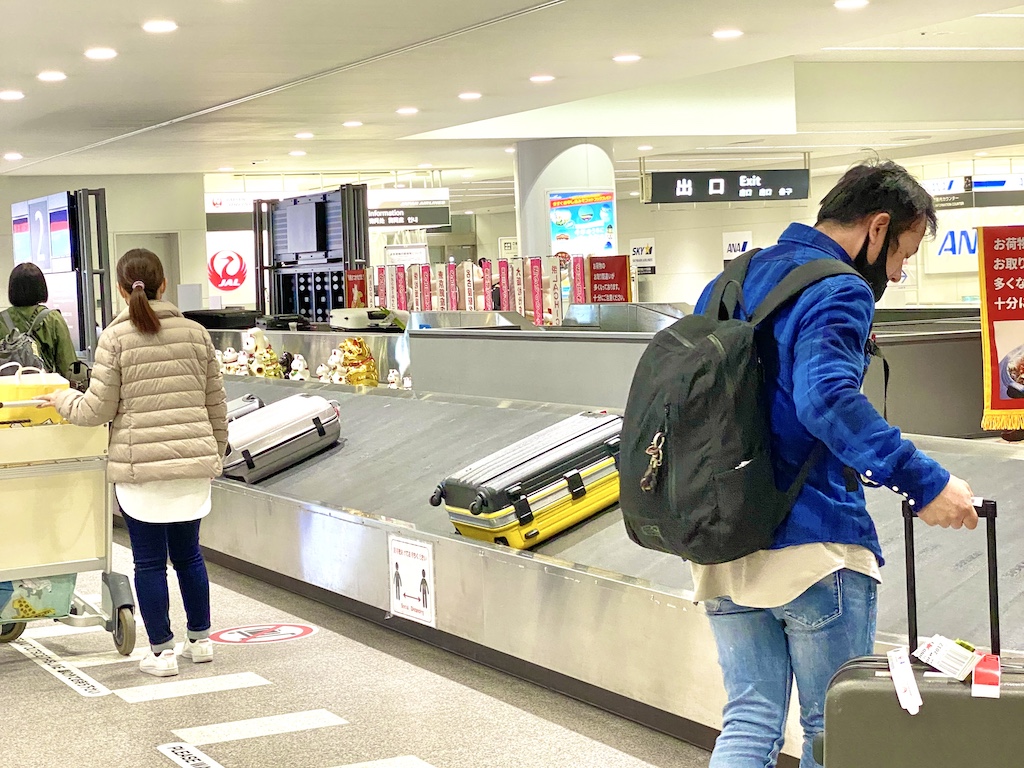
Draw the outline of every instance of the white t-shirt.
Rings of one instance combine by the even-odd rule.
[[[115,483],[115,493],[121,509],[131,517],[142,522],[160,524],[191,521],[205,517],[211,510],[211,479],[176,479],[133,484],[125,483]]]

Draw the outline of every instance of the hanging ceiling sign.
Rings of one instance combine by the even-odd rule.
[[[650,197],[645,202],[652,204],[716,202],[743,202],[755,200],[800,200],[809,198],[810,171],[805,169],[793,170],[741,171],[683,172],[656,172],[649,174],[650,180],[646,186]]]
[[[449,189],[440,188],[421,188],[417,189],[370,189],[367,194],[369,221],[370,228],[396,227],[401,228],[424,228],[450,226],[451,220]]]
[[[973,189],[973,178],[968,176],[924,180],[921,185],[932,195],[937,210],[943,210],[963,208],[970,208],[975,206],[975,199]]]
[[[1024,206],[1024,175],[1016,174],[1012,175],[992,176],[973,176],[974,206],[980,207]]]

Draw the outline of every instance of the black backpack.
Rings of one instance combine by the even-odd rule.
[[[11,364],[16,363],[22,367],[33,367],[45,372],[46,366],[42,358],[38,343],[34,336],[35,331],[53,310],[47,308],[40,311],[33,319],[27,332],[23,334],[16,326],[8,309],[0,313],[0,317],[7,329],[6,334],[0,336],[0,366],[4,366],[5,370],[0,371],[0,375],[11,375],[19,369]]]
[[[747,322],[732,318],[742,302],[742,287],[754,250],[733,261],[716,283],[705,314],[687,316],[657,334],[641,358],[631,386],[623,422],[620,449],[620,504],[629,538],[645,548],[671,553],[703,565],[728,562],[772,546],[775,532],[792,507],[812,467],[824,454],[824,444],[817,444],[790,488],[782,492],[776,488],[770,449],[769,419],[763,388],[764,374],[757,346],[758,326],[809,286],[825,278],[841,274],[859,274],[851,267],[833,258],[818,259],[791,271],[769,294]]]

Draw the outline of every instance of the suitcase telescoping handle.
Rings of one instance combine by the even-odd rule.
[[[986,518],[988,583],[991,642],[991,652],[996,655],[1000,655],[1000,639],[996,526],[997,508],[996,502],[989,500],[980,500],[975,504],[979,517]],[[918,639],[918,631],[916,589],[916,570],[913,525],[917,511],[905,500],[903,510],[905,533],[909,643],[913,653]]]

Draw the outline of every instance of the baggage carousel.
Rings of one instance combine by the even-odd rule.
[[[339,402],[343,439],[333,449],[251,487],[223,479],[215,482],[214,509],[203,528],[203,542],[212,557],[484,662],[498,666],[707,747],[719,727],[723,694],[707,620],[692,602],[689,568],[678,558],[641,549],[627,539],[619,511],[613,507],[527,553],[458,537],[443,510],[427,503],[439,480],[485,455],[580,410],[572,406],[384,390],[362,390],[332,385],[244,378],[227,380],[229,398],[252,392],[268,403],[299,391],[316,392]],[[969,481],[977,495],[998,501],[1003,651],[1024,652],[1024,448],[994,442],[922,437],[914,441],[953,472]],[[932,530],[920,525],[917,545],[920,633],[940,633],[985,645],[989,637],[983,524],[976,532]],[[429,629],[389,616],[387,534],[397,533],[433,544],[435,553],[437,628]],[[868,490],[868,503],[888,561],[879,595],[879,642],[895,642],[906,633],[902,522],[897,495],[883,490]],[[799,741],[790,738],[786,751],[792,753]]]

